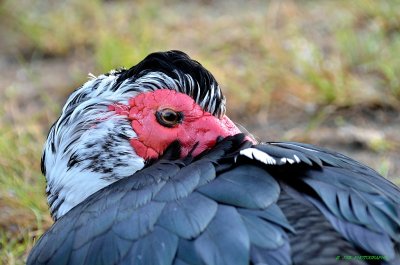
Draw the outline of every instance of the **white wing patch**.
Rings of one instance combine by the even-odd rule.
[[[251,159],[255,159],[265,164],[274,165],[276,164],[276,160],[272,157],[266,153],[254,148],[248,148],[240,151],[240,155],[246,156],[247,157]]]
[[[281,162],[284,164],[288,162],[289,164],[293,164],[294,162],[294,160],[289,158],[281,158]]]
[[[293,155],[293,157],[279,157],[275,158],[268,154],[255,148],[248,148],[240,151],[240,155],[245,156],[251,159],[254,159],[268,165],[277,165],[290,164],[301,163],[300,159],[297,155]]]

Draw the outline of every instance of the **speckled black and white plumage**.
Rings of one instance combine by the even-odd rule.
[[[174,142],[160,159],[145,163],[125,142],[136,134],[122,117],[104,116],[109,101],[124,102],[126,94],[132,96],[145,90],[158,88],[157,83],[170,84],[169,89],[179,89],[174,72],[186,69],[187,65],[200,66],[179,52],[155,54],[156,63],[152,62],[152,54],[136,67],[101,76],[87,83],[70,97],[61,117],[51,130],[45,151],[43,166],[48,182],[49,200],[56,222],[39,240],[28,258],[28,264],[234,264],[242,265],[249,264],[400,264],[400,189],[373,170],[343,155],[310,145],[290,142],[252,143],[244,140],[244,135],[231,136],[219,141],[215,147],[195,157],[179,158],[179,142]],[[202,70],[195,73],[191,70],[186,73],[199,86],[197,94],[187,87],[191,82],[180,82],[181,91],[189,94],[200,104],[204,95],[218,97],[202,105],[217,116],[224,112],[223,96],[215,92],[216,82]],[[96,84],[103,89],[85,94]],[[155,64],[162,74],[154,74]],[[173,64],[175,56],[179,56],[179,63]],[[156,82],[148,85],[148,80],[153,78]],[[343,260],[343,256],[351,256],[350,260]],[[382,260],[370,260],[371,255]],[[170,78],[174,82],[156,78]],[[78,195],[82,189],[86,196]],[[97,186],[89,181],[103,184]],[[75,201],[68,201],[72,195]]]
[[[127,70],[121,69],[96,77],[92,75],[90,80],[71,94],[62,110],[61,116],[51,128],[45,146],[42,159],[42,172],[46,176],[48,200],[53,218],[57,219],[91,194],[115,181],[132,175],[138,170],[144,167],[145,161],[136,154],[129,143],[129,139],[134,139],[136,135],[131,126],[129,121],[116,115],[107,108],[113,103],[127,104],[128,100],[137,94],[158,89],[168,89],[175,90],[190,96],[205,110],[218,117],[225,113],[225,99],[215,78],[203,67],[197,61],[191,60],[185,53],[178,51],[152,53],[138,64]]]

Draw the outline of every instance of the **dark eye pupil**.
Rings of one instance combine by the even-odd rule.
[[[178,120],[178,116],[177,113],[176,113],[172,111],[167,111],[163,113],[163,117],[165,121],[171,122],[175,122]]]

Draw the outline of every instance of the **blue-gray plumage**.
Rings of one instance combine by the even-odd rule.
[[[241,144],[243,136],[239,135],[224,140],[217,145],[214,152],[210,152],[198,159],[166,161],[162,159],[133,176],[119,181],[94,194],[63,217],[45,234],[31,253],[28,264],[62,264],[62,259],[68,264],[247,264],[251,261],[255,264],[317,264],[335,264],[337,255],[359,255],[371,253],[393,259],[398,258],[395,246],[399,241],[399,211],[397,188],[383,179],[379,186],[375,185],[381,177],[371,170],[347,158],[309,146],[279,143],[261,144],[252,146],[277,158],[297,154],[301,161],[295,165],[264,165],[246,157],[237,157],[239,166],[232,164],[234,158],[230,153],[251,144]],[[225,167],[231,162],[231,167],[218,174],[219,167]],[[301,152],[302,147],[308,148],[311,153]]]
[[[138,134],[131,137],[124,126],[124,132],[114,139],[118,144],[106,145],[120,155],[143,167],[139,170],[126,173],[125,177],[118,177],[116,172],[122,168],[110,164],[107,168],[114,171],[99,175],[102,181],[114,180],[58,215],[68,198],[58,189],[51,190],[58,182],[50,177],[48,189],[50,202],[56,222],[38,241],[29,256],[27,264],[151,264],[200,265],[207,264],[224,265],[268,264],[272,265],[311,264],[400,264],[400,189],[371,169],[343,155],[310,145],[291,142],[256,143],[242,133],[219,138],[211,148],[205,148],[197,155],[192,155],[198,148],[197,142],[186,155],[181,155],[184,148],[178,138],[158,157],[143,161],[129,153],[129,149],[120,150],[123,140],[136,139]],[[157,70],[162,72],[154,85],[148,80],[141,82],[153,90],[165,78],[173,76],[182,84],[176,89],[191,96],[208,111],[221,117],[224,107],[217,106],[225,99],[211,99],[219,94],[212,76],[203,68],[197,69],[198,65],[180,52],[155,54],[151,62],[160,60]],[[118,85],[126,84],[124,78],[133,83],[150,72],[148,62],[143,62],[137,66],[146,68],[144,73],[136,69],[114,73],[119,78],[110,87],[113,92],[118,91]],[[66,173],[82,165],[74,174],[82,174],[88,169],[96,178],[100,165],[85,164],[78,155],[76,150],[68,161]],[[59,147],[48,148],[43,158],[44,164]],[[75,104],[80,100],[87,100],[87,95],[71,99],[70,104]],[[168,72],[171,59],[175,64],[172,73]],[[164,122],[174,122],[174,116],[168,116]],[[96,147],[92,139],[85,146]],[[49,134],[49,142],[58,138]],[[49,167],[43,166],[43,172],[50,172]],[[210,102],[203,103],[201,97],[208,98]],[[73,182],[66,182],[66,187],[73,187]],[[375,256],[379,260],[362,259]],[[122,163],[120,158],[109,160]],[[166,81],[161,87],[173,84]],[[183,88],[195,84],[200,87]],[[343,255],[353,259],[342,260]]]

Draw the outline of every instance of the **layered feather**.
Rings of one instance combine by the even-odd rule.
[[[243,145],[243,135],[239,135],[221,140],[214,149],[203,154],[197,159],[161,160],[128,178],[123,179],[94,194],[63,217],[41,238],[29,257],[28,264],[77,264],[83,260],[85,264],[194,264],[276,264],[307,263],[307,259],[312,260],[311,252],[316,255],[314,260],[321,262],[332,256],[330,263],[335,264],[335,255],[345,255],[344,251],[355,254],[383,255],[391,265],[398,261],[399,229],[399,190],[372,170],[343,156],[313,147],[292,143],[280,143],[262,144],[248,147],[249,143]],[[315,242],[319,242],[302,254],[302,244],[308,244],[298,240],[298,234],[307,233],[307,227],[298,226],[302,223],[314,226],[309,228]],[[320,231],[317,224],[323,221],[325,226],[326,231]],[[321,243],[331,241],[328,248]],[[268,163],[272,159],[281,163]]]

